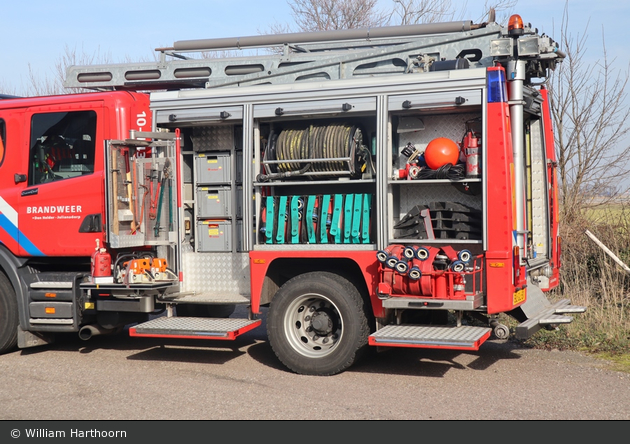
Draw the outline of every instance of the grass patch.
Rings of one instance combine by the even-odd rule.
[[[600,353],[596,353],[595,356],[610,363],[611,368],[612,370],[626,373],[630,374],[630,353],[615,354],[604,352]]]

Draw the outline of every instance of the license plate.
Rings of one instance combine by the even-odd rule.
[[[513,305],[516,305],[524,301],[525,301],[526,296],[525,289],[520,289],[522,290],[519,290],[513,294]]]

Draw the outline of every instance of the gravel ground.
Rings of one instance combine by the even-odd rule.
[[[630,375],[611,370],[607,362],[576,352],[523,349],[510,342],[488,341],[476,352],[401,348],[373,354],[344,373],[329,377],[300,376],[287,371],[276,358],[267,342],[264,326],[232,341],[172,340],[127,337],[126,332],[113,336],[98,336],[83,342],[74,335],[62,338],[54,344],[15,352],[0,356],[0,420],[376,420],[630,420]]]

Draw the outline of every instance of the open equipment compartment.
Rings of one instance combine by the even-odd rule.
[[[388,238],[390,243],[404,242],[414,244],[461,244],[479,251],[484,238],[483,160],[485,156],[484,123],[482,109],[483,89],[468,88],[449,92],[391,96],[389,100],[392,151],[388,153],[392,172],[388,177],[388,213],[392,215],[388,227]]]
[[[168,245],[177,243],[178,224],[176,208],[177,202],[177,181],[176,177],[178,166],[175,138],[166,133],[138,133],[138,137],[143,134],[147,135],[152,134],[156,137],[164,137],[163,140],[138,139],[112,140],[106,141],[106,201],[109,208],[107,222],[108,243],[113,248],[159,245]]]
[[[355,97],[347,99],[336,99],[256,105],[254,113],[261,142],[256,150],[259,168],[255,176],[257,228],[256,248],[290,248],[296,244],[331,248],[342,244],[348,246],[375,244],[375,223],[373,219],[373,209],[376,202],[375,196],[376,170],[375,160],[376,128],[376,101],[374,97]]]

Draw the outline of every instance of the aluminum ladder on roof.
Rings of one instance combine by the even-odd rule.
[[[64,87],[103,90],[154,90],[252,85],[257,84],[286,84],[308,80],[331,80],[406,73],[421,70],[428,70],[431,63],[429,57],[436,61],[466,58],[470,67],[492,66],[494,60],[491,54],[495,41],[504,36],[505,29],[494,22],[475,26],[469,21],[362,29],[257,36],[227,39],[215,39],[179,41],[169,48],[158,48],[160,61],[101,65],[71,66],[67,69]],[[241,56],[222,58],[189,58],[188,53],[200,53],[230,49],[241,52]],[[242,50],[263,47],[275,49],[275,53],[258,56]],[[553,42],[542,42],[539,51]],[[285,48],[281,54],[278,47]]]

